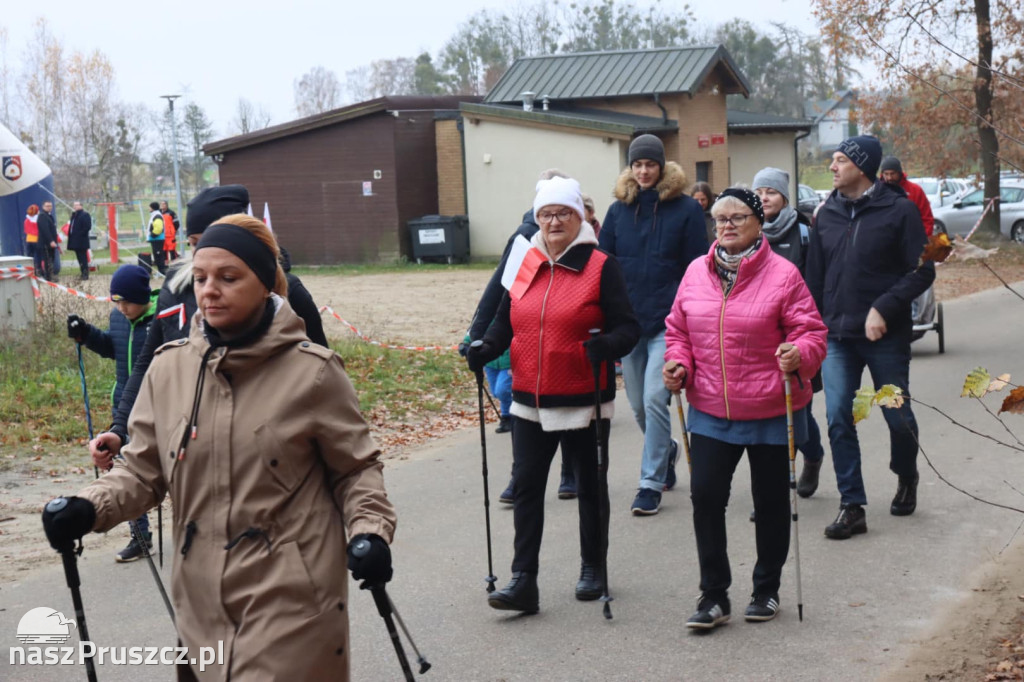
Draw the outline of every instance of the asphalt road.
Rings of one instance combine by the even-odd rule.
[[[734,621],[707,635],[692,634],[683,624],[695,605],[698,577],[685,467],[680,468],[680,487],[664,496],[660,515],[637,518],[628,513],[639,471],[640,437],[624,397],[620,394],[612,427],[610,480],[612,507],[609,570],[614,620],[604,620],[599,603],[579,603],[572,596],[579,565],[575,503],[556,499],[557,471],[551,476],[540,578],[541,612],[533,617],[513,616],[487,608],[484,578],[487,574],[479,434],[474,428],[456,433],[386,466],[387,484],[401,519],[393,549],[396,573],[389,590],[422,653],[434,664],[426,680],[871,680],[899,662],[913,644],[955,602],[971,595],[965,587],[969,573],[999,554],[1018,528],[1019,515],[977,503],[941,483],[922,458],[918,512],[907,519],[889,516],[888,505],[897,482],[888,469],[888,438],[884,420],[876,411],[860,428],[868,496],[868,534],[841,542],[827,540],[821,533],[837,512],[838,498],[830,462],[823,470],[822,486],[813,498],[800,501],[800,543],[805,621],[798,622],[793,551],[783,577],[781,616],[766,625],[742,622],[754,556],[748,469],[742,462],[737,472],[728,522],[733,575]],[[946,304],[946,354],[938,355],[935,332],[914,344],[911,393],[973,425],[997,434],[1002,429],[974,403],[959,397],[965,374],[979,364],[997,374],[1018,369],[1024,328],[1021,302],[1005,291],[990,291]],[[145,564],[116,565],[108,554],[89,553],[88,544],[80,563],[89,633],[95,642],[118,646],[174,645],[175,635]],[[1020,507],[1021,498],[1002,481],[1024,485],[1020,455],[972,436],[931,411],[917,407],[924,448],[940,472],[960,486],[980,496]],[[32,607],[50,606],[70,616],[74,612],[57,557],[53,566],[0,590],[0,678],[7,680],[59,680],[84,678],[82,667],[10,666],[7,661],[20,617]],[[401,680],[394,652],[368,593],[351,593],[353,680]],[[512,511],[496,502],[510,466],[510,439],[493,434],[488,428],[495,570],[501,587],[508,578],[512,544]],[[102,667],[102,680],[174,679],[171,667]],[[814,409],[824,424],[824,399]]]

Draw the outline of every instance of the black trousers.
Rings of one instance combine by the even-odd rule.
[[[787,445],[736,445],[693,433],[691,440],[692,477],[691,486],[694,525],[701,574],[700,587],[702,593],[715,600],[725,598],[732,581],[727,549],[726,513],[733,475],[744,450],[748,452],[754,508],[757,559],[753,572],[753,594],[773,595],[778,593],[782,569],[787,557],[790,539],[789,466]]]
[[[167,268],[166,264],[164,248],[164,242],[162,241],[154,241],[150,242],[153,259],[153,263],[160,273],[166,273]]]
[[[549,472],[553,457],[561,442],[563,458],[569,462],[576,478],[581,556],[583,562],[600,564],[602,556],[596,443],[593,425],[585,429],[545,432],[537,422],[515,418],[512,430],[515,490],[514,507],[515,538],[512,571],[538,572],[544,521],[544,496]],[[602,431],[606,452],[609,420],[602,420]]]
[[[78,249],[74,250],[80,270],[81,276],[87,279],[89,271],[88,260],[88,249]]]

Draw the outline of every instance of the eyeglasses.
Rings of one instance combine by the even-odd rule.
[[[742,214],[731,216],[716,216],[714,220],[716,227],[723,227],[728,224],[731,224],[735,227],[741,227],[747,220],[747,219],[753,215],[752,213]]]
[[[542,212],[537,214],[538,221],[546,224],[551,223],[556,217],[561,224],[568,221],[575,211],[568,209],[563,209],[556,212]]]

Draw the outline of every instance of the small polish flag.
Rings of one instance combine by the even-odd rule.
[[[524,237],[520,234],[513,243],[501,279],[502,284],[509,292],[510,297],[514,300],[519,300],[526,291],[533,280],[541,264],[547,261],[547,258]]]
[[[271,231],[273,231],[270,215],[269,204],[265,202],[264,208],[263,219],[264,222]]]
[[[251,217],[255,217],[253,215],[251,204],[250,202],[247,207],[247,215]]]
[[[157,313],[157,319],[163,319],[176,316],[178,317],[179,330],[184,329],[186,318],[186,312],[184,304],[178,304],[178,305],[162,310]]]

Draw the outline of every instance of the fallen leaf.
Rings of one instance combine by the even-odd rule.
[[[860,607],[865,605],[865,602],[853,602],[848,604],[851,607]]]
[[[1015,414],[1024,414],[1024,387],[1019,387],[1012,390],[1004,400],[999,412],[1000,415],[1003,411]]]
[[[865,387],[857,390],[853,403],[853,410],[854,424],[865,419],[869,416],[870,411],[875,395],[875,391],[869,387]]]
[[[905,400],[901,388],[890,384],[886,384],[875,395],[874,402],[882,407],[899,409],[903,404]]]
[[[962,392],[960,397],[967,397],[980,398],[984,396],[991,382],[991,378],[987,369],[979,366],[969,372],[966,377]]]
[[[949,239],[948,235],[944,233],[934,233],[928,240],[919,261],[919,267],[926,262],[933,262],[940,263],[945,261],[949,256],[953,250],[953,246]]]
[[[994,380],[990,384],[988,388],[988,392],[997,392],[1002,390],[1010,380],[1011,376],[1008,372],[1000,375]]]

